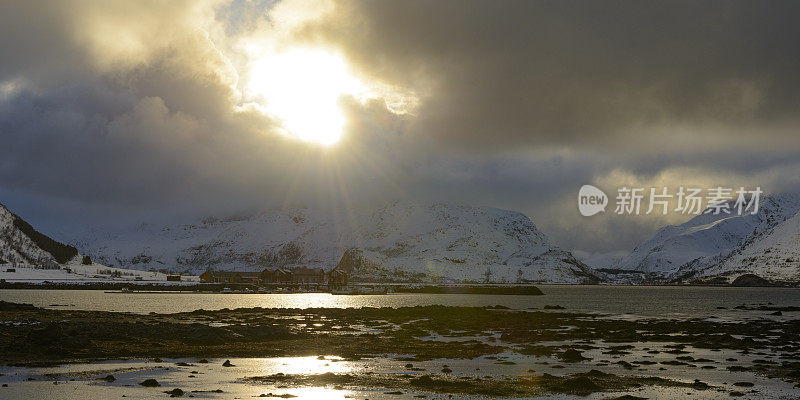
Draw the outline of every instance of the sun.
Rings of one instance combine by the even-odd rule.
[[[351,73],[346,62],[340,55],[320,49],[294,49],[284,52],[272,54],[258,59],[251,63],[246,91],[248,95],[262,105],[266,112],[278,121],[287,134],[307,141],[325,145],[336,143],[342,136],[347,121],[339,101],[343,95],[350,95],[357,97],[365,91],[365,85]]]

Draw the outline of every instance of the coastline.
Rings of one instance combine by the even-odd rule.
[[[223,359],[240,358],[233,365],[255,358],[287,360],[299,357],[332,359],[357,365],[375,363],[391,366],[372,374],[356,368],[335,372],[288,373],[278,370],[259,375],[243,371],[234,379],[239,383],[293,388],[338,387],[357,391],[402,388],[423,393],[442,393],[504,397],[560,394],[579,395],[608,392],[632,393],[643,388],[657,392],[677,388],[694,393],[727,393],[732,396],[749,393],[733,383],[749,382],[761,393],[773,385],[784,389],[800,383],[800,321],[763,319],[735,322],[700,319],[668,320],[663,319],[629,320],[608,319],[601,315],[551,310],[512,310],[505,307],[463,307],[429,306],[390,308],[317,308],[299,309],[251,308],[194,311],[171,314],[134,314],[115,312],[41,309],[28,305],[0,302],[0,357],[6,365],[24,368],[19,373],[37,368],[112,360],[147,360],[163,368],[166,359],[174,359],[173,368],[194,369],[202,359],[214,359],[215,368],[228,370],[219,364]],[[480,380],[463,380],[469,365],[480,367]],[[770,341],[762,342],[765,332],[770,332]],[[150,372],[156,380],[165,372]],[[90,375],[92,383],[104,376]],[[126,374],[121,368],[115,375]]]

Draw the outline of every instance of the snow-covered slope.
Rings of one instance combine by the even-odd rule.
[[[127,269],[113,268],[95,263],[87,265],[80,263],[71,263],[60,269],[50,269],[19,267],[15,268],[9,273],[8,268],[0,269],[0,279],[10,283],[42,283],[46,282],[59,284],[90,283],[118,283],[122,282],[134,284],[150,284],[154,283],[172,285],[190,284],[199,282],[199,276],[181,276],[180,281],[167,281],[167,274],[162,273]]]
[[[622,260],[619,268],[639,271],[665,277],[697,273],[724,262],[728,257],[773,232],[773,229],[795,215],[800,209],[800,196],[792,194],[769,195],[762,200],[758,214],[740,216],[704,214],[698,215],[684,224],[662,228],[650,239],[636,247],[631,255]]]
[[[196,273],[209,269],[248,271],[274,266],[304,265],[331,269],[343,262],[342,268],[350,270],[353,278],[362,280],[431,282],[440,281],[485,281],[487,274],[492,282],[514,282],[519,280],[576,283],[595,280],[591,270],[567,252],[553,245],[524,214],[487,207],[472,207],[438,204],[427,206],[395,203],[377,210],[351,210],[339,213],[326,213],[304,208],[284,210],[272,209],[247,218],[225,219],[207,219],[197,224],[162,228],[145,225],[127,231],[91,235],[77,244],[81,249],[103,264],[138,269],[167,268]]]
[[[610,252],[591,254],[587,254],[579,259],[589,266],[595,269],[616,269],[622,260],[626,258],[630,253],[630,251],[625,251],[619,250]]]
[[[800,212],[766,232],[750,241],[743,243],[741,247],[721,262],[702,271],[700,275],[709,276],[723,275],[733,278],[744,273],[751,273],[772,281],[789,281],[796,282],[800,281]]]
[[[26,222],[12,213],[0,203],[0,264],[11,266],[16,265],[24,265],[39,268],[59,268],[59,264],[71,262],[78,254],[76,248],[59,243],[37,231]]]

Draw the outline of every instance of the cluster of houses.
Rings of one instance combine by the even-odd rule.
[[[270,268],[259,271],[214,271],[208,270],[199,276],[200,280],[207,283],[233,283],[250,284],[262,286],[287,285],[327,287],[331,289],[335,289],[347,286],[347,274],[339,269],[334,269],[328,272],[321,268],[310,268],[303,266],[291,268]]]

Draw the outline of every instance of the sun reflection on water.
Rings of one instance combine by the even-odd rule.
[[[270,358],[260,360],[259,365],[255,366],[259,373],[265,375],[272,375],[280,373],[287,375],[312,375],[330,373],[339,374],[354,373],[362,369],[351,362],[335,356],[306,357],[292,357]],[[258,397],[269,392],[276,397],[282,395],[290,395],[298,399],[339,399],[352,398],[354,392],[338,388],[324,386],[294,387],[289,388],[271,385],[259,387],[253,396]]]
[[[340,357],[318,357],[311,356],[307,357],[291,357],[263,359],[261,368],[266,375],[280,373],[287,374],[313,374],[334,373],[338,374],[356,372],[356,368],[351,362],[345,361]]]
[[[348,399],[353,398],[354,392],[347,390],[336,389],[323,387],[302,387],[304,388],[282,389],[273,390],[273,395],[292,395],[294,399],[312,399],[316,400],[325,399]],[[257,398],[260,395],[256,395]]]

